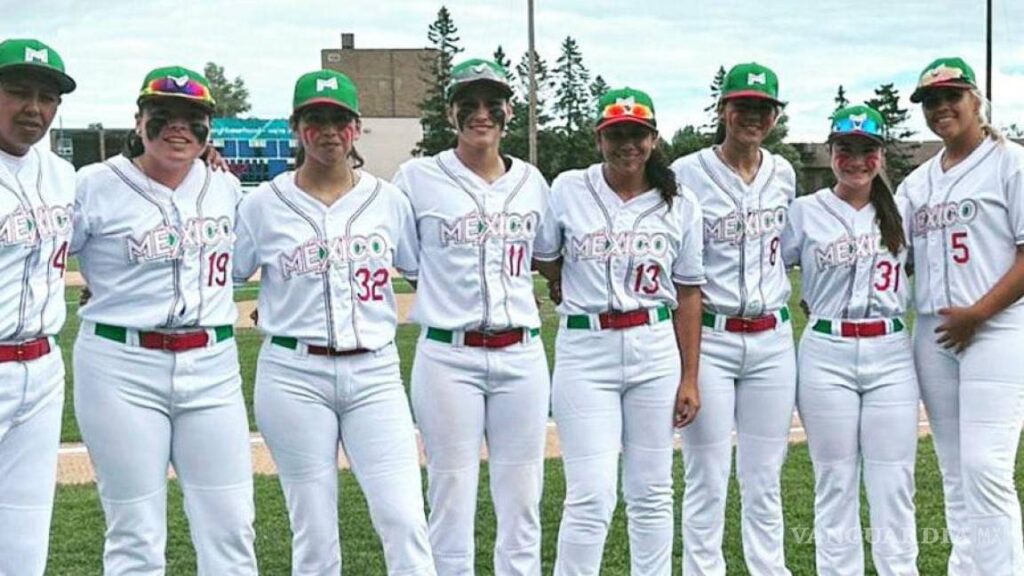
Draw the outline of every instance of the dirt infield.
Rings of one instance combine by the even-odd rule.
[[[58,465],[58,484],[87,484],[95,481],[95,475],[85,447],[80,444],[66,444],[61,447]],[[276,468],[265,443],[259,435],[254,433],[251,437],[253,467],[256,474],[271,475],[276,473]],[[546,458],[557,458],[561,456],[557,430],[554,422],[549,422],[546,449]],[[805,440],[804,431],[798,417],[794,416],[790,434],[791,443]],[[921,435],[927,435],[930,431],[922,410],[919,430]],[[347,469],[349,464],[339,449],[338,469]],[[417,431],[417,440],[419,444],[421,465],[425,463],[422,442]],[[486,459],[487,455],[485,447],[481,452],[481,458]],[[677,435],[676,442],[677,448],[681,445]],[[172,469],[168,476],[174,478]]]

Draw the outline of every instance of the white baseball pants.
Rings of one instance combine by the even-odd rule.
[[[377,351],[342,357],[312,356],[301,343],[294,351],[265,341],[257,365],[255,400],[256,419],[277,466],[288,509],[292,533],[292,576],[337,576],[342,570],[338,523],[338,453],[339,441],[366,497],[373,525],[382,542],[388,575],[435,575],[426,524],[417,446],[408,402],[401,380],[398,355],[393,343]]]
[[[46,565],[51,517],[53,505],[64,395],[64,369],[60,348],[51,342],[51,353],[28,362],[0,362],[0,575],[43,576]]]
[[[929,418],[943,480],[947,526],[953,546],[948,568],[950,576],[1018,576],[1024,573],[1024,534],[1022,530],[1021,504],[1014,482],[1015,461],[1024,419],[1024,373],[1021,355],[1024,350],[1024,308],[1016,306],[993,318],[976,333],[973,343],[961,354],[955,354],[936,343],[935,329],[943,320],[935,315],[919,316],[915,330],[915,357],[921,392]]]
[[[148,576],[165,574],[167,465],[172,464],[181,484],[200,576],[257,575],[253,526],[254,514],[252,468],[248,427],[241,387],[236,345],[233,339],[198,349],[175,353],[114,342],[93,334],[90,323],[84,323],[74,347],[75,414],[95,469],[107,526],[104,553],[104,575]]]
[[[789,576],[784,557],[784,528],[780,484],[781,469],[788,451],[788,439],[795,401],[796,373],[794,346],[791,323],[786,321],[772,330],[756,333],[732,333],[703,327],[700,372],[701,410],[694,422],[681,430],[685,479],[682,516],[683,546],[683,575],[688,576],[725,576],[726,569],[722,548],[727,492],[732,460],[732,432],[734,425],[737,433],[736,465],[742,504],[741,530],[744,554],[748,571],[759,576]]]
[[[870,535],[874,565],[879,576],[917,576],[917,544],[914,499],[914,471],[916,459],[919,395],[909,336],[906,331],[872,338],[847,338],[814,332],[810,327],[803,334],[798,353],[799,378],[797,400],[815,471],[815,538],[817,575],[822,576],[864,576],[864,553],[860,517],[860,490],[861,466],[870,512]]]
[[[428,467],[429,532],[438,576],[470,576],[474,574],[474,534],[481,445],[485,437],[489,455],[490,487],[497,523],[494,559],[494,576],[540,576],[540,504],[543,481],[543,462],[549,404],[549,379],[546,356],[539,336],[509,347],[492,349],[458,346],[425,339],[425,328],[419,342],[411,376],[413,409],[425,445]]]
[[[632,576],[670,576],[672,564],[673,524],[673,417],[676,392],[680,382],[680,359],[671,321],[620,330],[597,331],[561,329],[558,335],[552,393],[552,412],[557,423],[566,478],[566,496],[558,539],[558,552],[554,572],[556,576],[596,576],[601,573],[601,561],[609,527],[617,502],[617,485],[620,450],[622,455],[624,498],[626,502]]]

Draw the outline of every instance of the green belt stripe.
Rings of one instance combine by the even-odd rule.
[[[426,338],[432,340],[444,343],[451,344],[454,340],[454,331],[439,328],[429,327],[427,329]],[[540,335],[540,328],[531,328],[530,333],[531,337],[535,338]]]
[[[96,323],[94,333],[98,336],[121,343],[127,343],[128,328]],[[229,339],[234,336],[234,327],[231,325],[222,325],[213,327],[216,342],[218,343]]]
[[[828,320],[820,319],[815,322],[815,323],[812,329],[817,332],[832,335],[832,322]],[[892,329],[890,333],[898,333],[904,330],[905,326],[904,322],[899,318],[892,318]]]
[[[702,314],[702,325],[705,327],[714,328],[715,326],[717,315],[711,312],[704,311]],[[788,306],[784,306],[778,310],[778,316],[782,323],[787,322],[791,320],[791,314]]]
[[[582,329],[587,330],[591,329],[590,316],[586,315],[569,315],[566,319],[566,327],[569,329]],[[661,306],[656,309],[657,319],[658,322],[665,321],[671,318],[672,313],[668,306]]]
[[[298,345],[298,341],[296,338],[279,336],[271,336],[271,343],[275,345],[283,347],[288,349],[295,350]]]

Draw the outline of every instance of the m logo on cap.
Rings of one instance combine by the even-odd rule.
[[[48,64],[48,52],[46,48],[34,49],[30,47],[25,47],[25,56],[24,58],[25,62],[38,62]]]
[[[620,98],[616,99],[616,104],[623,106],[625,113],[629,115],[633,115],[633,108],[635,104],[635,97],[631,97],[627,98]]]
[[[338,89],[337,77],[332,77],[328,79],[324,79],[318,78],[316,82],[316,91],[321,92],[328,88],[335,90],[339,90]]]
[[[748,73],[747,82],[748,85],[752,85],[757,84],[766,85],[766,73],[763,72],[758,74]]]
[[[850,115],[849,118],[853,125],[853,130],[862,130],[863,125],[867,118],[867,114],[861,114],[859,115]]]
[[[186,86],[190,78],[186,75],[178,77],[170,76],[167,77],[174,82],[176,86],[182,87]]]

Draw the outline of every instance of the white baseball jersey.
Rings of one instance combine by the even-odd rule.
[[[910,174],[901,185],[899,194],[905,196],[909,204],[915,279],[915,296],[918,313],[935,314],[940,308],[970,306],[983,297],[1013,265],[1017,247],[1024,244],[1024,147],[1009,141],[999,143],[987,138],[965,159],[944,173],[941,166],[942,151]],[[1010,307],[1024,307],[1023,299]]]
[[[86,166],[79,171],[71,253],[78,254],[82,271],[93,296],[78,312],[83,320],[142,330],[148,329],[230,325],[238,318],[232,292],[231,264],[236,207],[241,198],[240,184],[233,175],[208,169],[199,159],[195,161],[185,179],[174,191],[149,178],[125,156],[118,156],[105,162]]]
[[[787,303],[791,288],[781,259],[781,235],[786,224],[789,205],[795,197],[795,173],[787,160],[762,149],[762,163],[753,182],[748,185],[726,164],[720,159],[713,148],[708,148],[676,160],[672,166],[681,185],[693,191],[703,211],[704,266],[708,281],[703,289],[705,309],[730,316],[755,317],[780,309]]]
[[[852,319],[889,318],[900,316],[905,312],[908,288],[905,266],[908,251],[904,246],[895,257],[884,244],[876,219],[876,210],[871,203],[858,210],[841,199],[828,187],[813,194],[796,199],[790,209],[788,223],[782,238],[782,257],[787,266],[799,265],[802,277],[802,297],[809,307],[811,315],[824,318],[848,318]],[[898,206],[904,204],[902,199],[897,202]]]
[[[259,298],[259,328],[269,335],[294,337],[306,343],[340,349],[378,349],[393,341],[397,322],[396,301],[391,281],[391,268],[396,268],[404,275],[416,276],[418,244],[414,220],[408,199],[396,187],[365,172],[357,172],[359,180],[353,188],[330,207],[295,186],[295,172],[285,172],[246,196],[239,209],[234,271],[236,281],[243,281],[261,269],[261,288]]]
[[[24,157],[15,157],[0,151],[0,272],[0,342],[18,341],[57,334],[64,323],[66,312],[64,297],[64,275],[71,233],[74,198],[74,169],[69,164],[52,153],[33,147]]]
[[[705,281],[702,257],[701,210],[693,194],[681,187],[670,209],[655,188],[625,202],[609,187],[603,175],[601,163],[585,169],[568,171],[558,176],[552,186],[549,210],[536,241],[534,258],[548,262],[563,257],[562,278],[563,302],[557,307],[560,314],[596,314],[613,310],[625,311],[666,305],[674,309],[677,304],[676,285],[703,285]]]
[[[412,320],[422,325],[452,330],[495,329],[518,327],[538,328],[540,320],[534,296],[530,267],[535,237],[547,208],[549,188],[537,168],[514,158],[508,171],[490,185],[462,163],[451,149],[432,157],[414,159],[402,164],[393,181],[410,199],[415,216],[420,243],[419,274],[409,278],[418,280],[417,295],[411,315]]]

